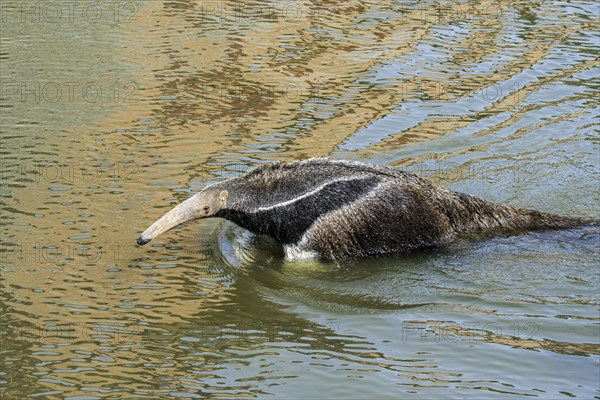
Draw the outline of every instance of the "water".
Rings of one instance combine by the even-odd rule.
[[[567,214],[599,217],[598,122],[598,5],[593,2],[370,2],[320,3],[298,2],[180,2],[13,2],[2,5],[0,54],[2,155],[1,340],[0,392],[4,398],[172,398],[177,397],[370,398],[600,398],[598,231],[592,228],[459,242],[447,248],[405,256],[353,261],[341,264],[285,261],[278,247],[225,221],[207,220],[171,231],[141,249],[133,244],[139,234],[170,207],[210,183],[236,175],[264,161],[301,159],[314,156],[360,160],[405,168],[446,187],[514,205]]]

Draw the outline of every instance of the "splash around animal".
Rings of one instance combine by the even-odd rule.
[[[316,158],[302,161],[266,163],[243,175],[210,186],[173,208],[144,231],[137,240],[137,244],[144,245],[159,235],[176,226],[192,220],[214,217],[227,219],[256,234],[268,235],[282,244],[287,258],[317,258],[336,260],[407,252],[449,244],[460,235],[476,233],[494,234],[499,233],[517,234],[532,230],[563,229],[585,225],[599,225],[598,220],[564,216],[508,206],[439,187],[414,174],[392,168],[357,162]]]

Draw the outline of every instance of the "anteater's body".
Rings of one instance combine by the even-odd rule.
[[[338,259],[406,252],[421,248],[430,248],[449,243],[462,233],[519,233],[531,230],[558,229],[582,225],[596,225],[598,221],[572,217],[568,217],[511,207],[472,196],[438,187],[414,174],[395,169],[356,162],[312,159],[298,162],[265,164],[240,177],[230,179],[208,187],[172,210],[148,229],[137,241],[142,245],[164,231],[188,220],[206,217],[218,217],[225,218],[255,233],[268,235],[279,241],[290,258],[313,256],[329,259]]]

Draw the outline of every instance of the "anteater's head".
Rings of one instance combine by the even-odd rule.
[[[210,186],[186,200],[169,211],[145,230],[137,240],[137,244],[144,245],[159,235],[183,223],[193,220],[215,216],[218,212],[226,206],[228,197],[228,191],[215,185],[216,186]]]

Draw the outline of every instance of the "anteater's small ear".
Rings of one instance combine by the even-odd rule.
[[[219,199],[221,206],[225,206],[227,201],[228,195],[228,191],[226,190],[221,190],[219,194]]]

